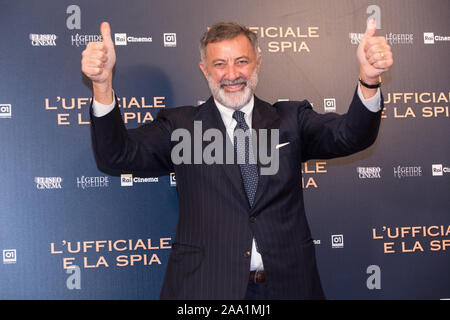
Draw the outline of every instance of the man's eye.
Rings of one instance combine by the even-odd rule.
[[[222,63],[217,63],[213,65],[216,67],[219,68],[225,67],[223,66],[226,64]]]
[[[240,65],[244,65],[248,63],[248,61],[246,60],[239,60],[237,63]]]

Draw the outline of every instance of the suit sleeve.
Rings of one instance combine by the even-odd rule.
[[[91,132],[92,144],[97,165],[100,170],[111,175],[119,175],[122,173],[130,173],[141,176],[159,176],[166,175],[173,171],[173,167],[170,156],[171,150],[171,124],[162,108],[155,120],[151,123],[143,125],[136,129],[127,130],[124,125],[120,111],[116,102],[114,109],[106,115],[101,117],[95,117],[92,113],[91,107]]]
[[[369,111],[363,104],[355,91],[351,104],[347,113],[343,115],[333,113],[319,114],[314,111],[309,103],[305,100],[298,110],[298,118],[301,136],[302,156],[302,161],[307,161],[311,159],[327,159],[345,156],[364,150],[375,142],[378,133],[381,120],[381,111],[375,112]],[[383,99],[381,96],[381,109],[383,108]]]

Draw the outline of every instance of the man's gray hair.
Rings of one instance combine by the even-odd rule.
[[[247,27],[243,25],[233,22],[218,22],[209,28],[204,34],[200,41],[200,47],[199,45],[201,60],[205,62],[206,54],[206,46],[210,43],[220,42],[220,41],[232,39],[242,34],[246,36],[250,42],[253,48],[256,55],[259,56],[258,46],[258,42],[257,35]]]

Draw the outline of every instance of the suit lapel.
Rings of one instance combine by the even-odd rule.
[[[220,113],[215,105],[213,97],[210,97],[198,110],[194,117],[194,121],[202,121],[202,131],[204,132],[210,128],[219,129],[224,137],[224,150],[234,150],[221,117]],[[267,142],[267,150],[271,150],[270,145],[270,129],[279,129],[279,117],[273,107],[268,103],[261,100],[255,96],[252,120],[252,127],[258,135],[259,129],[267,129],[268,133]],[[243,202],[250,209],[247,197],[243,185],[242,178],[239,166],[236,163],[220,165],[219,167],[223,168],[231,183],[240,195],[239,201]],[[259,175],[258,184],[255,196],[254,205],[251,211],[257,207],[258,201],[261,197],[268,179],[268,175]],[[261,164],[258,156],[258,168],[260,173]],[[204,148],[207,143],[203,143]]]
[[[234,150],[231,142],[220,114],[215,104],[213,97],[210,97],[205,103],[204,105],[200,106],[198,111],[194,118],[194,121],[202,121],[202,131],[204,132],[209,129],[219,129],[223,138],[224,161],[224,165],[219,165],[225,172],[230,182],[240,195],[239,201],[248,207],[249,207],[248,200],[243,185],[242,178],[239,166],[235,163],[231,164],[226,164],[225,154],[226,150]],[[209,143],[203,143],[203,148]]]

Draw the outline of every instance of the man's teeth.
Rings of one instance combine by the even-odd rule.
[[[236,84],[228,84],[222,85],[225,87],[233,87],[242,85],[245,83],[238,83]]]

